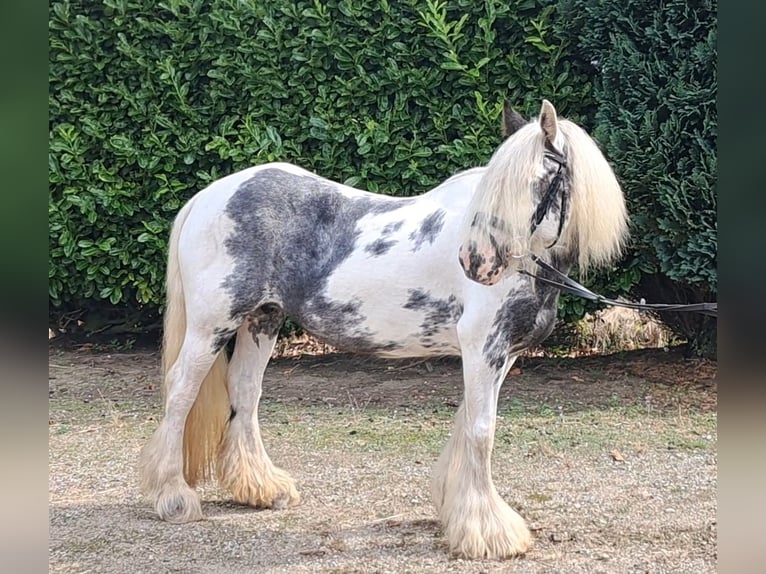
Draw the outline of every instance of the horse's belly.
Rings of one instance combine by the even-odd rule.
[[[376,289],[366,289],[358,284],[354,293],[343,297],[331,297],[325,293],[307,302],[295,318],[302,327],[316,336],[339,349],[391,357],[405,357],[460,354],[456,331],[456,323],[462,313],[462,304],[454,294],[435,294],[425,288],[387,289],[379,283]]]

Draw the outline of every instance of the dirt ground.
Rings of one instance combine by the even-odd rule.
[[[138,452],[160,419],[159,356],[151,351],[112,352],[87,348],[65,349],[52,346],[49,355],[49,442],[50,572],[163,573],[334,572],[607,573],[716,572],[716,363],[682,358],[678,350],[647,350],[580,358],[525,358],[516,364],[501,392],[492,477],[501,495],[528,520],[536,541],[525,557],[508,561],[450,559],[429,499],[430,470],[446,440],[462,391],[459,359],[388,361],[338,354],[272,360],[267,373],[260,413],[264,439],[272,459],[295,477],[303,500],[299,507],[284,511],[258,511],[232,504],[214,484],[200,488],[207,521],[177,526],[160,522],[138,491],[135,466]]]

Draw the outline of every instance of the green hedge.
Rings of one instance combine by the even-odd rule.
[[[641,296],[652,302],[682,302],[715,301],[717,289],[717,162],[716,151],[717,127],[717,6],[715,1],[658,0],[565,0],[562,20],[577,46],[581,59],[593,67],[594,97],[597,102],[593,133],[614,165],[627,196],[631,218],[632,250],[615,277],[636,297]],[[675,332],[688,339],[697,353],[715,354],[716,320],[697,315],[665,314],[662,318]]]
[[[79,319],[87,332],[110,328],[139,331],[157,327],[162,304],[166,242],[172,217],[187,199],[214,179],[250,165],[277,160],[294,162],[329,178],[374,191],[403,196],[424,192],[457,171],[485,163],[500,141],[500,110],[506,98],[528,115],[536,114],[542,97],[551,98],[560,112],[592,131],[614,165],[628,197],[633,240],[629,254],[617,269],[591,277],[588,283],[608,295],[626,295],[658,302],[712,300],[716,292],[716,5],[710,2],[585,0],[450,1],[408,0],[397,2],[331,0],[326,2],[218,0],[214,1],[80,0],[53,2],[50,7],[50,255],[49,282],[51,323],[73,327]],[[714,348],[715,322],[694,316],[666,315],[662,318],[699,350]],[[560,315],[566,320],[578,319],[589,307],[581,300],[562,296]]]
[[[486,163],[500,140],[500,110],[506,98],[530,115],[537,112],[542,96],[553,100],[561,113],[581,122],[594,110],[589,80],[562,28],[555,2],[538,0],[433,2],[429,1],[374,2],[369,0],[288,1],[196,0],[156,2],[146,0],[54,1],[50,7],[50,257],[49,280],[51,320],[61,325],[78,317],[90,331],[118,324],[126,330],[147,328],[156,322],[162,302],[166,242],[172,217],[187,199],[214,179],[250,165],[279,159],[296,163],[327,177],[373,191],[404,196],[423,192],[460,170]]]

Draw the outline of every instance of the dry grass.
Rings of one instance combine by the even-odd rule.
[[[585,355],[611,353],[641,349],[664,348],[681,343],[668,328],[650,314],[620,307],[609,307],[593,314],[589,314],[567,331],[564,337],[567,351],[560,350],[561,345],[554,345],[556,351],[551,353],[549,345],[531,350],[525,354],[529,356],[553,355],[560,356],[564,355],[573,357]],[[307,333],[303,332],[283,337],[277,342],[272,358],[294,358],[306,355],[324,355],[338,352],[335,348],[319,340]]]
[[[617,307],[610,307],[588,316],[580,322],[576,347],[583,352],[603,354],[609,352],[625,351],[637,349],[662,348],[678,343],[671,331],[649,314],[632,309]]]
[[[252,510],[235,505],[213,484],[201,488],[207,521],[180,526],[160,522],[137,491],[136,456],[161,416],[157,354],[132,354],[52,353],[49,450],[50,572],[66,573],[232,573],[503,572],[538,573],[687,572],[697,574],[715,572],[717,475],[715,395],[708,364],[691,364],[664,352],[619,358],[531,359],[503,386],[492,471],[500,494],[528,520],[537,541],[524,559],[507,562],[453,560],[448,558],[429,498],[430,470],[447,438],[460,392],[460,369],[455,362],[436,362],[431,366],[356,360],[335,356],[275,361],[267,372],[261,417],[266,445],[274,461],[294,474],[304,501],[299,507],[281,512]]]
[[[449,560],[428,497],[429,472],[449,431],[452,412],[447,409],[415,410],[398,417],[385,409],[351,406],[302,409],[269,402],[263,413],[266,442],[274,459],[294,473],[305,500],[299,508],[281,512],[258,512],[227,503],[227,495],[211,485],[203,489],[206,522],[178,526],[159,522],[136,492],[133,467],[136,452],[154,426],[146,418],[159,413],[151,408],[142,415],[126,402],[121,425],[104,416],[101,405],[91,403],[79,413],[69,412],[69,423],[53,423],[51,431],[51,572],[340,572],[503,572],[603,572],[656,571],[705,573],[715,571],[715,417],[712,413],[657,417],[637,409],[611,409],[562,416],[554,412],[526,413],[512,407],[501,412],[493,469],[500,493],[526,516],[536,536],[535,546],[526,558],[509,563]],[[623,455],[618,463],[610,453],[617,449]]]

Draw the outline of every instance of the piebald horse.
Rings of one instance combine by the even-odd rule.
[[[289,316],[309,332],[337,348],[388,357],[461,356],[465,396],[455,416],[454,428],[433,472],[431,496],[452,554],[469,558],[504,558],[525,553],[533,540],[523,518],[500,497],[492,481],[491,463],[499,389],[519,353],[541,342],[554,328],[559,291],[521,272],[545,273],[532,262],[533,255],[565,272],[576,264],[581,271],[609,263],[619,255],[628,230],[624,196],[613,172],[595,142],[578,125],[558,117],[553,105],[544,99],[539,115],[529,122],[507,106],[504,112],[506,138],[485,166],[458,173],[425,194],[407,199],[383,196],[344,186],[284,162],[249,167],[214,182],[190,199],[175,218],[169,242],[163,352],[165,412],[163,420],[140,454],[142,486],[162,520],[181,523],[203,518],[195,483],[215,476],[236,502],[260,508],[284,509],[300,503],[294,479],[271,462],[263,443],[257,416],[263,376],[283,321]],[[237,342],[229,359],[225,347],[234,336]]]

